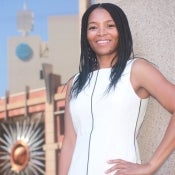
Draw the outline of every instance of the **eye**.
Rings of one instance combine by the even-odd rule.
[[[113,22],[112,24],[108,24],[107,27],[110,28],[115,28],[116,26]]]
[[[93,26],[89,26],[88,29],[89,30],[94,30],[98,28],[94,25]]]

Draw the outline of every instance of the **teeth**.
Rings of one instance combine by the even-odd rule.
[[[97,43],[101,44],[108,43],[110,41],[108,40],[99,40],[101,41],[97,41]]]

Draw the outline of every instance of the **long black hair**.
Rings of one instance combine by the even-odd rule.
[[[111,89],[111,87],[115,87],[115,86],[121,75],[126,65],[127,61],[131,58],[131,54],[133,53],[133,44],[132,37],[130,29],[127,18],[125,14],[121,8],[114,4],[110,3],[102,3],[100,4],[94,4],[89,7],[84,14],[82,18],[81,27],[81,53],[80,57],[79,74],[73,85],[72,90],[72,95],[76,97],[81,91],[85,85],[87,81],[90,81],[91,72],[97,69],[98,69],[98,65],[97,58],[95,53],[91,48],[87,39],[87,31],[89,15],[91,14],[94,9],[98,8],[102,8],[108,11],[115,23],[117,27],[119,35],[118,47],[116,51],[117,53],[117,61],[112,67],[110,76],[110,80],[109,89]]]

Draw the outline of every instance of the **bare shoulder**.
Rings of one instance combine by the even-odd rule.
[[[150,72],[154,71],[151,69],[155,69],[155,68],[152,63],[151,63],[148,61],[144,59],[136,59],[133,63],[131,71],[131,83],[133,87],[133,88],[138,96],[141,98],[148,98],[150,96],[150,92],[148,90],[145,85],[146,85],[147,82],[146,77],[146,76],[150,76],[152,73]]]
[[[75,76],[73,76],[68,80],[67,84],[67,88],[70,89],[71,89]]]
[[[158,77],[162,79],[166,79],[165,78],[162,73],[161,73],[156,65],[152,63],[147,60],[143,59],[136,59],[133,64],[131,72],[133,77],[135,77],[135,78],[138,82],[142,83],[150,81],[155,78],[159,78]]]
[[[66,85],[67,89],[66,94],[66,100],[69,100],[70,96],[73,83],[76,76],[75,74],[74,76],[73,76],[67,81]]]
[[[145,92],[156,99],[167,109],[171,112],[174,110],[175,106],[175,85],[166,78],[153,63],[150,63],[149,61],[142,59],[137,59],[133,64],[131,72],[131,81],[133,85],[133,86],[138,93],[141,90]]]
[[[141,69],[145,71],[148,69],[154,68],[152,69],[157,69],[156,65],[145,59],[136,59],[133,64],[133,70],[138,71],[142,70]]]

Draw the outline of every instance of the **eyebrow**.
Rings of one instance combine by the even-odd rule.
[[[99,23],[95,21],[91,21],[89,22],[88,23],[88,24]],[[107,20],[104,22],[114,22],[115,24],[114,20]]]

